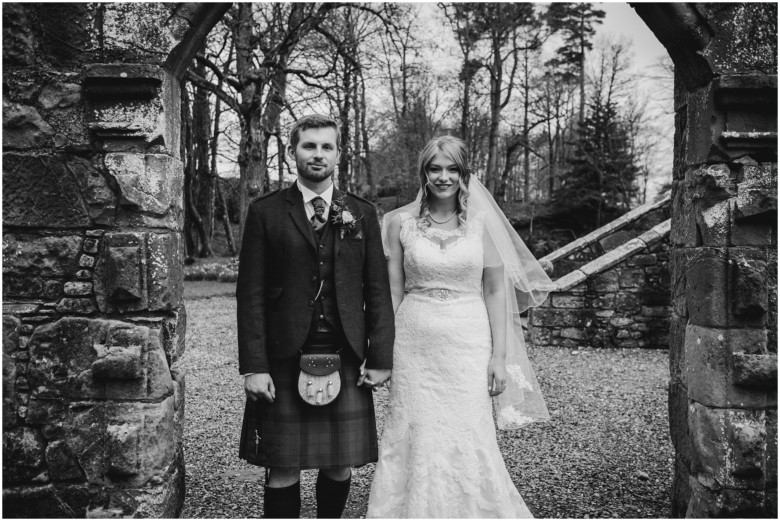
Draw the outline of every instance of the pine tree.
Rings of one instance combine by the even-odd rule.
[[[632,198],[637,192],[636,179],[640,171],[632,152],[630,136],[620,118],[616,104],[612,102],[601,102],[597,97],[588,108],[588,112],[580,127],[575,153],[569,162],[570,168],[563,174],[561,186],[555,195],[556,204],[568,213],[571,220],[596,228],[629,210]]]

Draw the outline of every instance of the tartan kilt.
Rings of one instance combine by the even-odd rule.
[[[292,469],[324,469],[354,467],[377,461],[378,457],[377,435],[373,402],[373,393],[370,389],[356,385],[359,374],[360,361],[351,349],[347,348],[341,351],[342,367],[341,371],[342,387],[338,396],[332,403],[322,406],[313,406],[305,403],[298,393],[299,357],[270,361],[270,373],[276,392],[274,403],[270,404],[262,398],[254,402],[247,398],[240,443],[239,457],[253,464],[269,468]],[[256,444],[256,434],[261,441]]]

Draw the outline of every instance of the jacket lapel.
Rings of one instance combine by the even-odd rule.
[[[298,188],[297,183],[293,183],[287,191],[288,213],[293,221],[312,248],[316,253],[316,246],[312,227],[310,222],[306,217],[302,194]]]

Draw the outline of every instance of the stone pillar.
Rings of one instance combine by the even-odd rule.
[[[184,348],[185,312],[182,301],[183,170],[180,155],[180,82],[160,65],[188,27],[185,21],[171,14],[172,4],[130,4],[16,4],[4,9],[3,192],[3,513],[4,517],[176,517],[185,495],[182,432],[184,377],[176,366]]]
[[[669,404],[670,428],[676,456],[672,514],[679,517],[775,517],[777,513],[777,194],[777,53],[776,28],[765,21],[777,19],[776,6],[752,4],[694,4],[700,20],[694,30],[706,43],[696,59],[705,58],[715,74],[695,83],[686,77],[685,63],[678,63],[675,99],[675,154],[672,221],[672,307],[670,341],[671,373]]]

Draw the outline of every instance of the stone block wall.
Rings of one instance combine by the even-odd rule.
[[[669,269],[669,244],[667,236],[597,275],[590,276],[569,289],[552,293],[542,306],[532,310],[529,322],[531,343],[536,346],[616,348],[640,347],[668,349],[669,314],[671,301]],[[635,238],[668,218],[671,207],[667,204],[650,212],[637,221],[605,237],[590,247],[555,262],[551,277],[555,280]]]
[[[671,437],[676,451],[675,474],[672,493],[672,514],[678,517],[777,517],[777,4],[749,3],[637,5],[633,7],[647,21],[675,61],[675,151],[672,190],[670,356],[669,412]],[[684,19],[698,21],[694,24],[681,23]]]
[[[3,156],[3,517],[177,517],[184,497],[184,463],[182,443],[184,375],[177,366],[184,349],[186,314],[182,300],[183,169],[180,154],[180,82],[159,64],[190,25],[166,4],[15,4],[3,9],[4,50]]]

